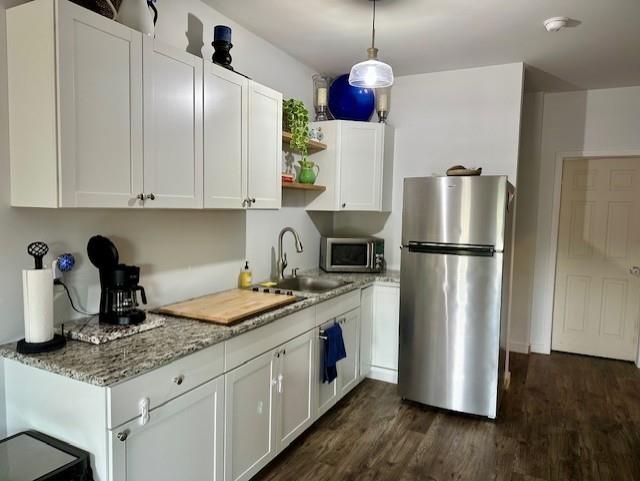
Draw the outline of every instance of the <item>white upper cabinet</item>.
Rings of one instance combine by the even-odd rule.
[[[136,197],[142,190],[143,182],[142,107],[142,34],[67,1],[37,0],[9,10],[7,17],[12,179],[12,205],[51,207],[129,207],[137,204]]]
[[[206,63],[204,77],[204,184],[205,208],[242,208],[246,205],[247,191],[247,109],[248,79],[212,63]]]
[[[216,65],[210,64],[205,66],[204,95],[204,129],[205,207],[232,209],[253,208],[276,209],[281,207],[282,94]]]
[[[317,183],[328,187],[323,194],[307,193],[307,210],[339,211],[343,210],[362,211],[390,211],[392,198],[394,131],[389,125],[379,123],[359,122],[337,120],[325,122],[311,123],[315,127],[321,127],[325,135],[323,142],[327,144],[329,148],[314,155],[313,159],[321,167]]]
[[[202,102],[203,60],[186,52],[160,44],[146,35],[143,40],[144,87],[144,183],[145,207],[170,208],[203,208],[203,143]]]
[[[15,206],[40,207],[254,208],[277,209],[281,204],[281,151],[282,95],[233,72],[212,64],[181,50],[161,45],[138,32],[66,0],[35,0],[7,10],[7,26],[11,177],[11,204]]]
[[[248,98],[249,104],[248,129],[248,199],[251,208],[272,209],[281,208],[282,127],[282,94],[271,89],[250,81]]]

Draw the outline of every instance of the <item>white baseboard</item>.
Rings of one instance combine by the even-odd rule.
[[[509,341],[508,345],[509,347],[509,351],[512,352],[520,353],[525,354],[529,354],[529,351],[530,347],[528,343],[512,341]]]
[[[390,383],[397,384],[398,372],[395,370],[373,366],[372,365],[369,372],[366,377],[372,379]]]
[[[531,343],[530,348],[531,353],[544,354],[548,355],[551,353],[549,348],[546,344],[540,343]]]

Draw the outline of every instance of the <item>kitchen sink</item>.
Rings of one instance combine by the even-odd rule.
[[[352,283],[350,282],[341,280],[318,277],[298,276],[300,277],[287,278],[277,283],[276,288],[297,291],[322,292],[328,291]]]

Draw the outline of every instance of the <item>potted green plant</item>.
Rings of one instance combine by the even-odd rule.
[[[283,124],[284,129],[292,134],[290,145],[291,149],[301,154],[302,158],[301,162],[306,162],[308,153],[309,129],[309,112],[302,101],[295,99],[283,100]]]

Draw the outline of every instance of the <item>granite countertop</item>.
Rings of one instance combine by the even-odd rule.
[[[103,387],[112,385],[167,364],[182,357],[270,323],[292,313],[376,282],[399,283],[399,271],[389,271],[379,274],[332,274],[314,270],[300,275],[325,276],[347,280],[352,283],[321,293],[315,293],[303,291],[295,293],[306,298],[292,304],[248,319],[232,326],[224,326],[177,317],[166,316],[166,325],[100,345],[70,340],[63,349],[49,353],[25,355],[16,352],[16,342],[0,346],[0,356],[83,382]]]

